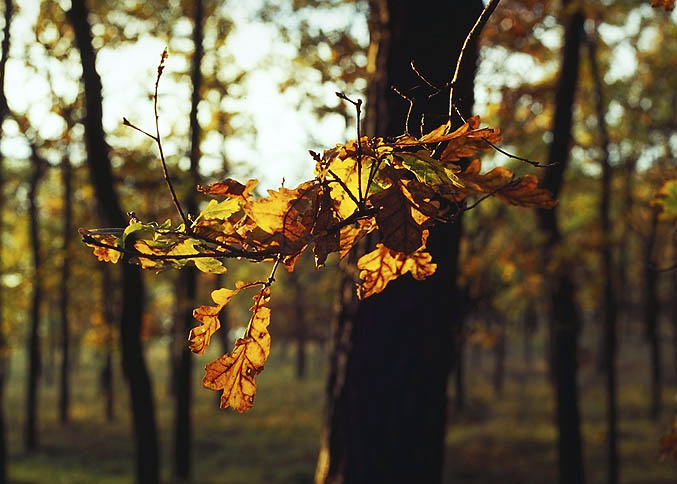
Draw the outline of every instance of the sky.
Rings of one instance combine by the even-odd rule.
[[[341,115],[331,115],[318,122],[306,108],[299,108],[298,92],[279,93],[278,85],[289,73],[280,67],[288,59],[289,69],[296,50],[280,41],[275,28],[253,18],[252,11],[257,2],[230,2],[228,10],[237,28],[228,36],[228,48],[240,68],[251,71],[242,90],[244,94],[241,99],[229,99],[227,106],[242,113],[239,123],[249,127],[248,118],[258,134],[244,132],[244,136],[226,140],[225,149],[229,158],[237,163],[231,167],[237,178],[257,177],[262,189],[279,187],[284,177],[286,186],[295,185],[313,176],[314,163],[308,153],[308,149],[321,150],[347,140],[353,134]],[[143,135],[130,130],[120,132],[122,118],[126,117],[136,125],[149,131],[155,130],[152,100],[148,98],[155,81],[156,70],[162,51],[171,41],[146,34],[140,36],[137,42],[111,48],[104,45],[98,50],[97,67],[103,83],[103,125],[113,149],[146,142]],[[50,82],[56,93],[72,101],[78,94],[80,72],[69,72],[67,67],[54,62],[39,48],[28,48],[34,41],[33,29],[40,4],[39,0],[22,0],[12,25],[11,57],[7,67],[6,92],[12,111],[27,112],[43,138],[57,138],[65,127],[61,118],[50,111],[50,106],[40,100],[48,97]],[[159,111],[164,150],[169,160],[177,157],[180,168],[187,167],[188,127],[191,87],[188,75],[178,80],[170,74],[186,70],[184,55],[173,55],[171,47],[159,91]],[[222,160],[209,155],[223,152],[222,138],[207,134],[202,145],[205,155],[201,162],[204,173],[221,172]],[[10,122],[4,129],[7,135],[1,144],[4,151],[19,158],[28,156],[28,146],[20,135],[16,123]],[[328,105],[336,105],[335,86],[330,84],[320,86]],[[192,25],[187,20],[174,26],[175,35],[189,36]],[[366,18],[361,25],[352,25],[355,31],[366,37]],[[39,73],[25,66],[24,60],[28,56],[32,63],[41,66]],[[205,123],[209,113],[201,106],[198,117]],[[273,54],[280,61],[266,67],[266,59]],[[74,162],[83,161],[85,153],[73,153]],[[62,0],[62,8],[69,8],[69,1]],[[332,19],[334,25],[342,19]]]
[[[222,147],[222,138],[207,134],[202,146],[205,154],[202,165],[206,173],[220,171],[222,160],[214,156],[225,149],[231,161],[246,163],[234,165],[233,175],[239,178],[257,177],[262,188],[277,188],[284,178],[286,186],[293,186],[311,177],[314,163],[306,150],[320,151],[354,137],[354,126],[347,126],[344,117],[335,114],[318,121],[303,103],[303,94],[297,90],[279,94],[278,85],[293,68],[294,47],[280,41],[275,27],[253,18],[252,11],[259,1],[227,3],[236,28],[228,38],[228,48],[238,66],[251,72],[242,88],[243,98],[227,100],[226,108],[243,113],[234,122],[244,126],[244,137],[227,139]],[[112,147],[149,146],[143,136],[131,130],[121,130],[122,116],[148,131],[154,128],[152,101],[149,96],[155,81],[155,72],[162,50],[172,39],[157,38],[147,34],[140,36],[137,42],[113,47],[101,46],[98,52],[97,68],[102,78],[104,91],[104,125]],[[71,71],[78,64],[77,53],[73,52],[74,62],[69,66],[60,65],[33,44],[33,30],[40,0],[22,0],[12,27],[12,49],[7,68],[6,92],[11,108],[17,112],[28,112],[43,138],[57,138],[65,127],[63,121],[42,99],[49,96],[49,86],[66,99],[74,100],[80,88],[80,72]],[[191,85],[187,75],[178,79],[170,74],[186,70],[185,57],[172,54],[172,48],[159,90],[161,129],[166,154],[183,168],[187,166],[188,118]],[[525,54],[496,52],[485,53],[479,72],[476,93],[476,112],[482,113],[484,105],[495,100],[498,85],[532,81],[547,74]],[[635,67],[631,48],[623,39],[639,27],[638,13],[633,13],[623,27],[601,26],[600,33],[606,40],[615,42],[618,61],[607,74],[607,82],[633,74]],[[344,15],[318,16],[311,20],[326,28],[347,25],[365,44],[368,37],[366,18],[362,15],[352,16]],[[28,155],[28,149],[14,121],[7,121],[2,145],[3,152],[20,157]],[[338,86],[318,82],[316,94],[330,106],[338,104],[334,94]],[[557,47],[561,42],[562,28],[554,25],[539,34],[546,45]],[[174,35],[189,37],[192,26],[187,19],[174,25]],[[41,66],[38,72],[25,66],[24,57],[30,57],[33,64]],[[74,162],[84,161],[85,152],[73,150]],[[645,42],[650,43],[655,31],[647,31]],[[200,109],[200,120],[206,121],[207,110]],[[69,0],[61,0],[63,8],[69,8]],[[246,131],[255,125],[257,133]],[[670,17],[677,22],[677,11]],[[352,96],[363,96],[359,89]],[[277,62],[268,63],[272,55]]]

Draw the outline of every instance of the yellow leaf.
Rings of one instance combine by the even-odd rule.
[[[212,184],[207,187],[197,186],[198,191],[211,195],[219,196],[223,196],[229,199],[238,199],[243,202],[248,201],[252,192],[258,183],[258,180],[254,179],[248,180],[245,185],[233,179],[228,178],[228,179]]]
[[[193,317],[202,324],[190,330],[189,338],[190,344],[189,349],[193,352],[199,354],[203,353],[210,343],[212,335],[220,328],[220,324],[219,315],[223,308],[229,303],[232,298],[244,288],[250,287],[241,281],[237,281],[234,290],[223,288],[212,291],[211,296],[217,306],[201,306],[193,310]]]
[[[421,249],[409,255],[404,253],[392,250],[379,242],[375,250],[361,257],[358,261],[357,266],[360,271],[360,277],[362,281],[358,287],[358,298],[363,299],[383,291],[389,282],[408,272],[417,280],[421,280],[435,273],[437,266],[433,261],[430,254]]]
[[[262,371],[266,360],[270,353],[271,338],[267,330],[270,320],[270,309],[263,306],[255,306],[249,336],[237,340],[233,352],[225,355],[213,361],[206,366],[202,385],[208,388],[222,392],[220,407],[225,408],[230,407],[239,412],[249,410],[252,406],[257,387],[254,377]]]

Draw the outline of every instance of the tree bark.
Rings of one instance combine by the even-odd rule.
[[[61,350],[62,356],[60,372],[60,388],[59,405],[60,421],[65,424],[69,421],[70,389],[70,369],[69,350],[70,336],[68,315],[69,299],[69,292],[68,287],[70,275],[70,262],[69,249],[73,234],[72,207],[72,179],[70,159],[64,155],[61,166],[64,195],[63,229],[62,234],[63,239],[62,246],[63,257],[62,268],[62,277],[60,283],[60,297],[59,306],[61,329]]]
[[[192,315],[192,310],[195,305],[197,282],[197,270],[193,267],[187,267],[182,270],[180,279],[183,283],[183,292],[179,306],[184,309],[181,316],[184,336],[177,365],[176,408],[174,453],[175,471],[177,478],[184,479],[189,478],[191,467],[191,446],[192,434],[190,409],[192,397],[192,368],[193,356],[188,347],[186,339],[189,332],[196,323]],[[200,180],[199,171],[201,130],[197,117],[203,78],[201,71],[203,52],[203,34],[204,6],[202,0],[196,0],[194,4],[194,21],[193,38],[194,50],[192,62],[191,79],[192,86],[191,109],[189,117],[191,138],[189,179],[191,181],[185,201],[188,213],[195,215],[197,211],[197,203],[194,191]]]
[[[105,353],[104,362],[100,372],[100,377],[101,389],[104,395],[104,407],[106,420],[111,423],[115,418],[114,380],[113,365],[114,338],[113,337],[113,322],[115,319],[115,302],[111,296],[114,294],[111,270],[107,265],[102,265],[102,283],[101,287],[102,291],[103,317],[105,326]]]
[[[335,327],[329,380],[327,420],[315,478],[315,483],[408,482],[439,483],[442,477],[447,401],[447,383],[453,360],[456,315],[462,303],[456,280],[461,222],[434,228],[428,240],[428,248],[438,266],[436,274],[425,281],[415,281],[407,276],[390,283],[385,291],[356,304],[351,300],[355,290],[351,280],[343,283],[343,310]],[[376,0],[371,2],[368,93],[365,126],[367,135],[397,135],[403,133],[408,104],[389,89],[391,85],[408,94],[423,83],[410,68],[410,60],[432,82],[443,85],[451,79],[461,45],[482,10],[482,3],[478,1],[468,3],[433,1],[416,3]],[[426,114],[426,131],[448,121],[448,100],[441,94],[429,101],[420,88],[410,125],[418,131],[421,112]],[[473,103],[473,84],[477,51],[474,43],[466,52],[459,82],[455,86],[460,110],[467,116]]]
[[[662,371],[658,317],[660,313],[660,306],[658,294],[658,275],[653,257],[657,237],[658,217],[658,211],[655,207],[651,210],[649,232],[644,242],[643,264],[644,268],[644,317],[646,328],[646,335],[650,350],[650,392],[651,396],[649,417],[656,422],[659,418],[662,410]]]
[[[602,156],[600,162],[602,171],[601,182],[601,196],[599,210],[600,223],[603,241],[600,250],[602,274],[602,317],[604,325],[604,367],[606,376],[608,444],[608,474],[607,483],[612,484],[617,484],[619,479],[618,435],[617,408],[617,370],[616,366],[617,344],[617,299],[613,285],[614,281],[612,247],[611,243],[612,231],[610,208],[612,168],[609,162],[609,136],[606,124],[604,101],[601,78],[597,62],[596,40],[588,36],[587,43],[591,69],[596,97],[596,110],[601,143]]]
[[[7,341],[4,329],[4,297],[2,284],[0,287],[0,484],[4,484],[7,480],[7,449],[5,415],[5,401],[4,394],[6,375],[9,361],[7,357]],[[5,84],[6,64],[9,56],[10,42],[10,31],[14,8],[12,0],[5,0],[3,39],[0,48],[0,141],[3,134],[2,127],[9,112],[5,91]],[[0,151],[0,276],[2,276],[3,236],[4,225],[3,210],[5,205],[4,192],[4,156]]]
[[[28,363],[27,391],[26,398],[25,445],[28,450],[35,450],[38,445],[37,425],[38,417],[38,385],[41,368],[40,339],[40,321],[43,292],[41,281],[42,277],[41,245],[39,235],[39,219],[37,203],[37,191],[47,162],[38,155],[36,145],[31,145],[32,153],[31,159],[33,166],[28,196],[29,204],[29,215],[31,250],[33,269],[31,315],[31,323],[27,349]]]
[[[139,267],[134,265],[122,264],[122,298],[120,336],[123,372],[129,384],[136,449],[136,478],[138,483],[155,484],[159,479],[159,459],[155,412],[150,380],[145,361],[140,336],[144,303],[144,286]],[[82,65],[86,112],[84,122],[89,171],[94,186],[100,212],[111,226],[123,227],[127,224],[114,187],[109,153],[110,149],[105,139],[102,123],[102,90],[101,81],[95,67],[96,59],[88,17],[88,11],[84,0],[73,0],[67,15],[74,31],[76,45],[80,53]]]
[[[577,378],[577,344],[581,321],[575,298],[576,287],[567,265],[560,262],[551,276],[550,287],[552,350],[552,371],[554,379],[556,398],[556,416],[558,431],[559,484],[584,484],[584,478]],[[578,8],[569,19],[566,27],[562,62],[556,94],[552,142],[549,147],[549,163],[554,165],[546,169],[543,186],[551,191],[554,197],[558,197],[569,158],[574,98],[578,79],[580,47],[583,36],[584,15]],[[545,267],[557,257],[555,253],[562,242],[558,224],[558,208],[548,210],[538,209],[539,223],[547,238],[543,253]],[[567,0],[565,7],[571,3]]]

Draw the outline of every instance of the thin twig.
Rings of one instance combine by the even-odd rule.
[[[332,170],[328,170],[328,173],[334,177],[334,180],[326,180],[329,182],[337,182],[343,189],[353,201],[357,206],[358,209],[361,209],[362,207],[360,202],[348,188],[343,180],[335,174]]]
[[[458,79],[458,76],[463,57],[467,46],[476,33],[480,32],[498,5],[501,0],[490,0],[485,7],[483,11],[466,37],[458,57],[453,77],[450,83],[448,122],[447,130],[451,130],[451,123],[454,104],[453,101],[454,86]]]
[[[505,156],[509,158],[524,162],[538,168],[545,168],[553,166],[557,166],[560,162],[554,162],[546,164],[542,164],[538,162],[522,157],[512,154],[502,149],[484,137],[480,138],[491,147]],[[456,106],[454,106],[455,111],[462,121],[464,123],[468,123],[464,117]]]
[[[164,179],[167,185],[171,195],[172,201],[180,216],[184,224],[185,229],[188,234],[191,230],[191,224],[181,207],[169,176],[166,162],[163,150],[159,127],[158,102],[158,92],[159,82],[164,69],[164,63],[168,55],[166,47],[161,56],[161,60],[158,66],[154,92],[154,108],[156,135],[151,134],[131,123],[128,119],[123,117],[123,125],[130,127],[140,132],[155,141],[158,147],[163,174]]]
[[[361,167],[362,169],[362,147],[361,142],[360,121],[362,100],[360,99],[354,101],[346,96],[344,93],[336,92],[336,96],[343,100],[349,102],[355,106],[357,119],[356,120],[357,142],[357,156],[358,190],[358,208],[363,208],[363,202],[364,200],[362,190]]]
[[[243,335],[243,339],[249,338],[254,319],[258,311],[261,306],[261,302],[264,297],[265,291],[271,286],[275,279],[274,278],[277,269],[281,261],[281,255],[278,255],[273,266],[270,274],[267,280],[263,283],[263,287],[259,292],[256,302],[247,326]]]
[[[397,94],[408,102],[409,106],[405,120],[405,135],[409,135],[409,122],[410,118],[413,108],[414,104],[414,100],[410,98],[403,93],[394,86],[391,86],[391,89]],[[413,66],[413,60],[412,63]]]

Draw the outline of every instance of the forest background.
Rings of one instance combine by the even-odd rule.
[[[243,415],[220,410],[214,393],[199,386],[203,365],[230,347],[248,321],[248,304],[234,300],[223,315],[218,348],[186,363],[187,329],[198,324],[185,318],[186,306],[208,303],[210,290],[241,280],[265,279],[270,268],[242,262],[230,265],[227,275],[198,275],[192,302],[185,297],[186,280],[178,272],[144,273],[145,299],[140,336],[145,350],[127,374],[147,376],[157,429],[139,428],[127,391],[134,378],[122,376],[119,325],[124,274],[97,261],[77,239],[77,228],[105,226],[86,161],[94,156],[87,139],[89,107],[78,21],[88,20],[102,91],[102,120],[121,207],[144,220],[176,219],[152,140],[122,125],[122,116],[149,130],[154,124],[153,95],[160,53],[167,45],[169,55],[157,97],[164,150],[180,198],[188,203],[207,203],[193,196],[194,186],[230,177],[260,179],[257,192],[311,178],[314,162],[307,149],[318,152],[355,137],[355,110],[333,94],[341,91],[353,99],[368,97],[370,18],[379,2],[339,1],[240,2],[179,1],[13,2],[5,1],[0,77],[2,122],[0,131],[2,372],[2,477],[9,482],[131,482],[135,474],[140,482],[312,482],[320,449],[326,393],[340,279],[337,259],[318,272],[310,258],[301,259],[294,274],[279,273],[273,300],[273,348],[253,410]],[[656,196],[676,174],[677,15],[640,1],[566,2],[503,0],[482,30],[472,112],[503,133],[502,149],[546,165],[555,133],[556,95],[570,21],[580,10],[583,27],[568,165],[558,200],[560,244],[552,253],[536,212],[486,200],[464,214],[457,283],[461,289],[463,318],[453,341],[456,357],[450,381],[443,482],[567,482],[557,464],[564,458],[557,421],[557,364],[548,291],[559,267],[567,267],[580,317],[574,359],[580,412],[581,459],[587,482],[675,482],[673,419],[677,413],[677,243],[674,214]],[[544,178],[545,170],[492,151],[483,157],[484,171],[499,164]],[[609,377],[616,375],[617,414],[609,413]],[[610,281],[617,322],[606,325],[609,309],[605,281]],[[403,94],[414,96],[427,88],[423,70],[418,87]],[[149,463],[160,474],[149,480],[143,477]],[[157,453],[145,441],[157,431]],[[607,224],[601,209],[607,190]]]

